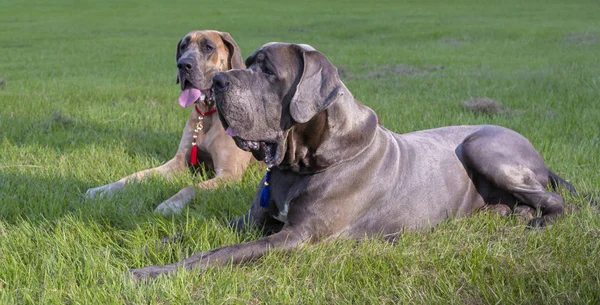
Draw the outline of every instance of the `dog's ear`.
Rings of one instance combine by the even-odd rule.
[[[244,69],[243,60],[240,49],[229,33],[225,32],[220,32],[219,34],[221,38],[227,47],[229,51],[228,62],[229,60],[229,69]]]
[[[301,77],[290,103],[290,113],[292,117],[296,122],[301,123],[307,122],[320,112],[326,109],[340,97],[343,93],[343,86],[336,69],[322,53],[298,45],[298,51],[303,61],[303,69]]]
[[[271,42],[267,43],[257,49],[250,55],[246,58],[245,62],[245,66],[248,67],[252,65],[255,61],[257,57],[257,55],[267,47],[274,44],[278,44],[275,42]]]
[[[182,40],[179,40],[178,44],[177,42],[176,53],[176,62],[178,61],[181,56],[181,51],[180,49]],[[179,79],[179,72],[177,72],[176,80],[176,84],[179,84],[180,80]]]
[[[247,57],[245,61],[245,65],[246,67],[250,67],[253,64],[257,57],[257,55],[261,50],[263,48],[258,48],[260,49],[255,50],[252,54]]]

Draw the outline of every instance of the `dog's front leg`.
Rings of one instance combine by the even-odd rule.
[[[226,181],[235,181],[241,179],[241,174],[236,175],[228,171],[218,171],[216,177],[202,182],[194,186],[188,186],[182,189],[176,194],[160,204],[154,211],[168,217],[170,214],[179,214],[184,207],[196,196],[196,187],[202,190],[208,190],[215,189]]]
[[[175,157],[164,164],[155,168],[143,170],[125,177],[115,182],[95,188],[91,188],[86,191],[86,197],[91,198],[95,198],[105,196],[110,197],[116,192],[124,188],[125,184],[131,182],[137,182],[150,175],[157,174],[162,176],[167,179],[170,179],[173,174],[184,171],[187,167],[184,158],[184,153],[175,155]]]
[[[230,246],[195,254],[190,257],[172,265],[160,266],[151,266],[143,268],[129,270],[133,277],[137,280],[154,278],[162,274],[167,275],[177,272],[179,268],[184,268],[188,270],[196,270],[203,271],[212,266],[228,264],[229,263],[238,264],[251,261],[257,259],[266,253],[272,250],[283,251],[289,251],[299,246],[308,240],[308,234],[302,234],[299,230],[293,229],[288,227],[280,232],[258,240]]]

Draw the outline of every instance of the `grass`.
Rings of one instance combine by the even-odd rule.
[[[217,29],[230,32],[246,56],[259,46],[270,41],[311,43],[343,71],[342,78],[356,97],[377,111],[383,124],[393,131],[403,132],[454,124],[497,124],[511,128],[528,137],[552,169],[569,180],[582,192],[599,195],[600,165],[600,8],[596,1],[376,1],[331,2],[309,1],[267,3],[248,1],[209,2],[195,1],[23,1],[0,2],[0,101],[0,304],[71,304],[208,303],[212,304],[371,303],[471,304],[494,303],[551,304],[595,304],[600,303],[600,215],[580,197],[561,194],[580,209],[542,231],[529,231],[519,220],[480,214],[467,219],[445,222],[432,232],[408,233],[392,244],[373,239],[357,244],[346,240],[306,247],[287,255],[272,253],[250,265],[215,268],[203,273],[183,273],[138,286],[125,277],[129,268],[176,262],[192,253],[256,238],[256,233],[236,235],[221,223],[246,211],[262,173],[256,166],[247,172],[242,182],[200,195],[180,217],[164,218],[151,213],[155,207],[182,187],[206,179],[206,175],[182,175],[169,182],[156,177],[132,186],[110,199],[86,200],[84,190],[116,180],[127,174],[161,164],[173,156],[188,112],[176,104],[174,48],[179,38],[192,29]],[[462,108],[461,102],[487,96],[513,111],[510,115],[478,116]],[[160,249],[154,246],[160,238],[181,232],[193,235],[182,243]]]

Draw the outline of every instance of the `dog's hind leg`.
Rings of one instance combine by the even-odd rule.
[[[557,194],[546,190],[550,174],[541,157],[529,141],[519,134],[511,130],[495,126],[485,126],[467,137],[462,144],[462,155],[467,166],[496,187],[514,196],[520,205],[526,205],[541,212],[541,216],[531,220],[529,224],[533,227],[541,227],[564,212],[564,200]]]

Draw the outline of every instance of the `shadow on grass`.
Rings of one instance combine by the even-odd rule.
[[[9,223],[14,223],[22,219],[34,222],[47,220],[52,221],[58,219],[67,214],[78,215],[85,219],[107,222],[111,225],[124,228],[131,226],[135,219],[145,215],[149,215],[152,210],[151,201],[143,202],[142,198],[133,198],[119,205],[107,200],[89,201],[82,196],[82,189],[86,183],[73,178],[59,177],[46,173],[37,175],[33,172],[29,173],[4,173],[0,174],[0,181],[4,182],[0,189],[0,200],[3,204],[0,208],[0,218]]]
[[[15,223],[23,219],[34,223],[57,220],[66,215],[72,215],[85,221],[90,221],[115,228],[127,230],[132,229],[144,223],[153,222],[159,219],[163,221],[169,219],[152,213],[156,206],[188,184],[184,181],[167,181],[158,177],[149,178],[140,183],[128,184],[125,189],[109,198],[93,199],[86,198],[83,194],[89,183],[73,177],[65,177],[46,171],[29,170],[22,172],[0,171],[0,181],[4,182],[0,185],[0,220],[10,223]],[[171,216],[174,222],[185,222],[187,217],[225,222],[243,215],[250,205],[259,178],[255,169],[246,173],[241,183],[230,184],[213,191],[199,192],[198,196],[190,202],[189,208],[180,215]],[[195,182],[201,181],[204,177],[196,177]]]
[[[102,147],[121,147],[127,154],[157,157],[164,159],[172,157],[176,152],[181,136],[181,131],[174,132],[155,130],[151,124],[146,128],[133,128],[129,126],[120,126],[116,124],[92,122],[70,117],[65,115],[58,111],[54,111],[41,120],[33,118],[11,115],[11,118],[4,118],[5,132],[4,136],[8,141],[20,146],[35,146],[50,147],[65,153],[80,150],[91,146]],[[186,124],[183,119],[180,126]]]

